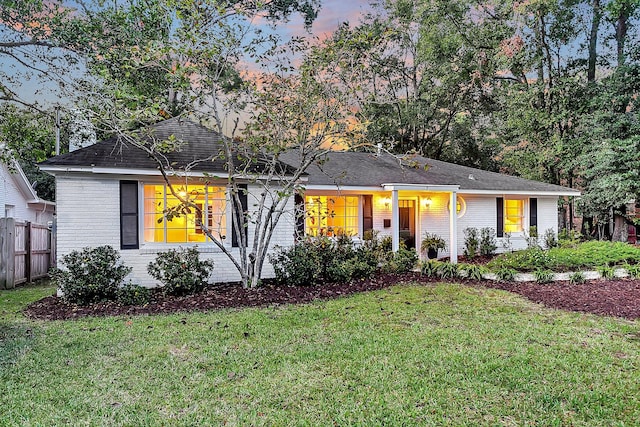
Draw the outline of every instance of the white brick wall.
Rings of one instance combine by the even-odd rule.
[[[155,257],[158,252],[177,246],[166,244],[146,244],[140,241],[140,249],[120,250],[119,180],[114,178],[104,178],[73,176],[58,176],[57,181],[57,210],[58,214],[57,231],[58,259],[71,251],[90,246],[110,245],[120,251],[124,263],[134,269],[129,277],[135,283],[151,287],[159,284],[147,274],[147,266]],[[213,244],[200,243],[201,259],[212,259],[215,264],[211,282],[224,282],[241,280],[238,271],[226,255]],[[275,245],[288,246],[292,244],[295,224],[293,217],[293,197],[288,206],[288,210],[276,228],[271,243],[271,248]],[[263,271],[263,277],[273,277],[273,267],[266,261]],[[249,211],[255,210],[254,201],[249,197]],[[249,193],[257,191],[259,187],[249,186]],[[233,254],[238,254],[238,248],[230,248]],[[253,226],[249,226],[249,233],[252,237]]]

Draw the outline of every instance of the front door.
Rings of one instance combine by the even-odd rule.
[[[400,242],[404,241],[407,248],[416,248],[415,237],[415,202],[412,200],[399,200],[399,232]]]

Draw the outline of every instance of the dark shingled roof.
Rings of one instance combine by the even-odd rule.
[[[460,191],[467,190],[545,192],[578,193],[574,190],[564,187],[482,170],[417,156],[406,157],[402,162],[395,156],[385,153],[378,155],[372,153],[352,152],[330,152],[319,163],[307,169],[308,185],[370,186],[378,186],[387,184],[459,185]],[[290,151],[280,158],[291,165],[296,165],[296,155]]]
[[[386,184],[458,185],[461,191],[498,191],[549,192],[577,194],[575,190],[563,187],[416,156],[408,157],[402,162],[396,157],[386,153],[380,154],[357,152],[330,152],[306,171],[309,185],[328,185],[377,187]],[[44,166],[91,167],[133,169],[158,169],[157,163],[142,150],[128,143],[119,143],[115,137],[82,149],[48,159],[39,165]],[[165,155],[168,161],[174,168],[182,169],[191,162],[208,158],[222,149],[219,134],[191,121],[175,118],[146,127],[158,141],[168,139],[171,135],[184,142],[177,151]],[[220,173],[225,171],[225,162],[220,157],[199,163],[193,170],[201,172]],[[290,170],[298,164],[295,152],[287,152],[280,157],[283,170]],[[149,141],[150,137],[141,132],[141,139]],[[259,163],[253,171],[259,171]]]
[[[146,128],[140,134],[141,141],[149,142],[153,139],[160,141],[168,139],[172,135],[178,140],[183,142],[177,151],[163,154],[169,165],[176,169],[183,169],[192,162],[205,159],[192,169],[199,172],[220,173],[225,171],[225,160],[216,155],[223,149],[219,133],[188,120],[174,118],[157,123]],[[121,141],[114,137],[75,151],[50,158],[40,163],[43,167],[52,166],[142,169],[158,169],[157,162],[143,150],[129,143]],[[282,169],[291,171],[288,165],[281,163]],[[252,171],[259,171],[259,164]]]

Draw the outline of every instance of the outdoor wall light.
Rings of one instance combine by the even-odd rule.
[[[431,206],[433,202],[431,198],[429,197],[422,199],[422,201],[423,207],[427,208]]]

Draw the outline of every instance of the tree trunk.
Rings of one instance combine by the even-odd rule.
[[[602,15],[600,0],[593,0],[593,19],[591,25],[589,40],[588,66],[587,77],[587,81],[590,83],[595,81],[596,64],[597,54],[597,39],[600,22]]]
[[[627,30],[628,12],[625,7],[621,7],[620,13],[619,14],[615,25],[616,33],[617,57],[618,67],[623,66],[625,61],[624,48],[625,42],[626,40]]]

